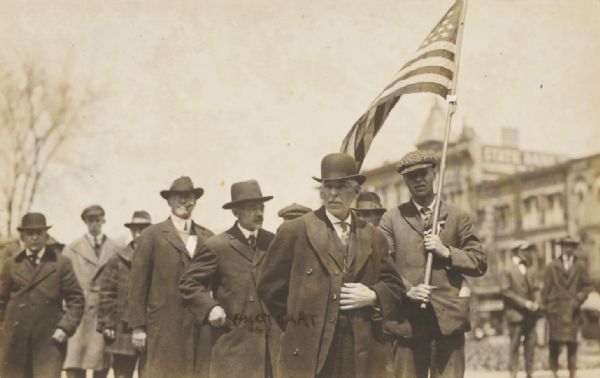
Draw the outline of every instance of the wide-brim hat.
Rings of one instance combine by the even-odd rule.
[[[39,230],[48,230],[53,226],[47,225],[45,216],[40,213],[26,213],[22,218],[21,223],[19,227],[17,227],[18,231]]]
[[[97,205],[92,205],[87,207],[83,210],[81,214],[81,217],[84,221],[87,217],[94,216],[105,216],[105,212],[103,208],[101,206]]]
[[[151,218],[148,212],[141,210],[140,211],[136,211],[133,213],[131,222],[127,223],[123,225],[128,228],[139,226],[147,226],[151,224]]]
[[[384,213],[388,210],[382,207],[380,198],[376,193],[372,192],[361,192],[356,201],[356,207],[352,208],[352,210],[360,212]]]
[[[161,190],[160,194],[164,199],[168,199],[169,195],[174,194],[178,194],[193,193],[196,199],[200,198],[204,194],[204,189],[200,187],[195,187],[190,177],[186,176],[182,176],[173,181],[169,190]]]
[[[286,220],[294,219],[312,211],[310,208],[296,203],[292,203],[292,204],[287,206],[283,208],[278,211],[278,216]]]
[[[422,169],[429,167],[436,167],[438,163],[439,157],[437,153],[433,151],[427,150],[418,150],[410,152],[403,156],[401,160],[397,163],[397,172],[403,175],[417,170]]]
[[[576,240],[570,236],[566,236],[561,238],[557,241],[558,246],[559,245],[565,245],[578,246],[580,243]]]
[[[366,181],[366,176],[359,174],[356,160],[348,154],[344,153],[332,153],[324,157],[321,162],[321,177],[313,177],[313,179],[319,182],[344,180],[351,179],[355,179],[360,185]]]
[[[249,180],[247,181],[239,182],[232,184],[231,189],[231,201],[223,205],[223,209],[229,209],[233,208],[242,203],[257,201],[264,202],[271,200],[274,196],[263,196],[258,182],[255,180]]]
[[[515,240],[511,245],[511,251],[525,251],[530,250],[535,248],[535,245],[529,242],[522,240]]]

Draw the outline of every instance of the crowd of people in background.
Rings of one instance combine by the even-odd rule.
[[[321,160],[321,176],[312,178],[320,183],[321,208],[314,210],[295,203],[277,212],[284,221],[275,233],[263,229],[264,210],[273,196],[264,195],[257,180],[235,182],[231,187],[231,200],[221,206],[232,213],[232,227],[217,235],[192,220],[193,209],[205,192],[188,177],[175,179],[169,189],[159,191],[172,212],[168,219],[153,224],[149,213],[138,209],[124,226],[131,231],[131,242],[121,247],[102,232],[107,217],[101,205],[86,207],[80,215],[87,229],[83,236],[64,247],[48,236],[50,226],[42,213],[25,214],[18,229],[24,247],[6,260],[0,275],[0,376],[8,378],[33,377],[59,377],[64,369],[68,378],[84,377],[92,369],[94,378],[105,378],[111,368],[117,378],[132,377],[136,368],[140,377],[463,377],[465,370],[465,332],[469,332],[469,291],[464,278],[484,276],[488,261],[467,212],[437,198],[433,188],[437,173],[438,156],[431,151],[414,151],[404,156],[397,167],[411,193],[411,200],[392,209],[384,209],[376,193],[360,191],[367,177],[358,173],[355,159],[344,153],[329,154]],[[578,310],[591,288],[585,267],[572,253],[577,241],[569,238],[562,239],[562,256],[547,266],[543,288],[535,285],[528,264],[532,245],[524,241],[515,241],[513,263],[501,279],[510,336],[511,376],[517,375],[519,345],[524,339],[527,375],[531,377],[536,319],[544,313],[550,324],[550,367],[556,375],[560,345],[566,344],[569,370],[574,377]],[[439,234],[431,232],[435,202],[439,200]],[[427,253],[433,254],[431,282],[424,283]]]

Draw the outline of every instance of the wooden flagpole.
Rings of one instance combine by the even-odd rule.
[[[464,26],[467,6],[467,0],[462,0],[463,4],[459,21],[459,29],[457,32],[457,39],[455,59],[455,66],[454,75],[449,93],[447,97],[448,106],[445,125],[445,132],[443,144],[442,153],[440,164],[439,176],[432,218],[433,219],[432,230],[434,235],[439,234],[439,221],[441,197],[443,187],[445,168],[446,170],[446,159],[451,127],[452,119],[456,109],[456,92],[459,70],[459,66]],[[424,282],[426,285],[430,285],[433,260],[433,253],[428,251],[426,263]],[[426,303],[421,303],[421,309],[427,308]]]

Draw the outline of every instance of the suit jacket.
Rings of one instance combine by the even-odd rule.
[[[515,264],[511,261],[507,265],[501,277],[501,294],[504,300],[504,311],[507,321],[512,323],[517,322],[521,322],[532,318],[535,314],[527,309],[525,305],[526,301],[532,301],[541,304],[539,296],[540,289],[537,283],[536,276],[530,266],[526,269],[526,275],[523,275]]]
[[[63,251],[63,255],[71,260],[77,278],[83,289],[86,300],[86,305],[82,321],[73,337],[69,339],[65,368],[78,368],[100,370],[107,367],[107,362],[104,358],[104,337],[96,331],[97,315],[99,305],[100,283],[99,277],[102,270],[110,258],[119,250],[119,246],[109,238],[105,238],[98,258],[92,246],[87,238],[83,236],[66,247]]]
[[[111,353],[129,355],[134,355],[138,354],[133,345],[130,330],[126,318],[129,281],[131,273],[131,267],[134,251],[131,242],[112,256],[107,263],[100,276],[100,293],[97,328],[97,331],[101,333],[106,329],[115,329],[115,339],[107,343],[105,350]]]
[[[202,332],[201,325],[197,325],[191,312],[185,307],[179,292],[179,280],[191,263],[191,258],[171,220],[168,219],[160,223],[147,227],[139,237],[133,259],[129,291],[127,315],[130,327],[134,329],[140,327],[145,328],[148,334],[145,373],[146,377],[178,377],[189,378],[207,375],[210,356],[210,342],[202,339],[207,334]],[[193,230],[198,238],[195,254],[199,254],[207,238],[213,235],[211,231],[194,223]]]
[[[180,288],[184,300],[198,319],[203,320],[207,307],[211,308],[216,305],[223,306],[227,315],[227,326],[218,330],[219,335],[213,346],[210,373],[210,377],[264,377],[266,368],[265,364],[269,361],[266,354],[268,320],[256,292],[256,281],[262,259],[275,234],[261,229],[257,235],[257,251],[253,251],[236,223],[233,227],[223,233],[208,239],[202,252],[194,261],[182,278]],[[214,256],[217,262],[214,274],[210,277],[214,298],[213,300],[205,288],[206,282],[206,268],[209,254]]]
[[[57,345],[51,337],[57,328],[63,329],[69,336],[73,335],[82,317],[84,306],[84,295],[75,275],[70,261],[48,247],[39,264],[35,266],[27,259],[25,250],[8,259],[0,275],[0,362],[0,377],[19,377],[26,376],[26,366],[30,363],[36,376],[52,376],[59,377],[66,351],[66,344]]]
[[[430,284],[437,287],[431,294],[431,305],[436,316],[440,330],[445,336],[456,332],[464,332],[470,330],[469,317],[469,298],[459,297],[459,292],[463,282],[463,276],[481,277],[487,270],[487,263],[481,242],[474,232],[469,216],[464,212],[455,207],[441,202],[439,222],[443,222],[440,234],[441,241],[450,249],[452,260],[451,265],[434,258]],[[379,226],[387,239],[391,253],[407,287],[423,283],[427,256],[423,240],[424,225],[420,221],[415,205],[410,201],[386,212],[382,218]],[[431,324],[424,324],[420,303],[409,301],[393,315],[393,320],[386,323],[387,331],[400,337],[419,337],[428,332]]]
[[[282,224],[265,256],[257,287],[258,294],[283,331],[279,356],[276,365],[276,377],[315,377],[322,368],[327,357],[340,312],[339,299],[343,276],[339,257],[331,253],[336,249],[337,236],[325,213],[325,207]],[[376,292],[381,315],[385,316],[398,306],[404,291],[402,281],[388,256],[385,238],[378,229],[352,215],[352,229],[350,235],[349,247],[354,257],[353,270],[355,282],[362,283]],[[351,318],[354,340],[356,376],[377,377],[385,375],[386,349],[379,316],[370,306],[345,313]]]
[[[542,306],[545,311],[549,326],[550,339],[558,341],[577,341],[577,334],[581,319],[580,307],[587,297],[592,288],[591,282],[588,274],[587,267],[583,261],[575,257],[574,262],[568,271],[564,268],[563,262],[560,257],[548,264],[545,270],[544,279],[544,285],[542,293]]]

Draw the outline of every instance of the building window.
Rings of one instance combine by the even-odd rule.
[[[565,219],[564,202],[562,193],[554,193],[546,196],[545,221],[546,225],[560,225],[564,224]]]
[[[533,196],[525,198],[522,202],[522,223],[523,229],[531,229],[539,227],[543,222],[543,214],[541,214],[538,197]]]
[[[510,209],[509,205],[494,206],[494,227],[496,232],[504,232],[510,229],[511,219]]]

